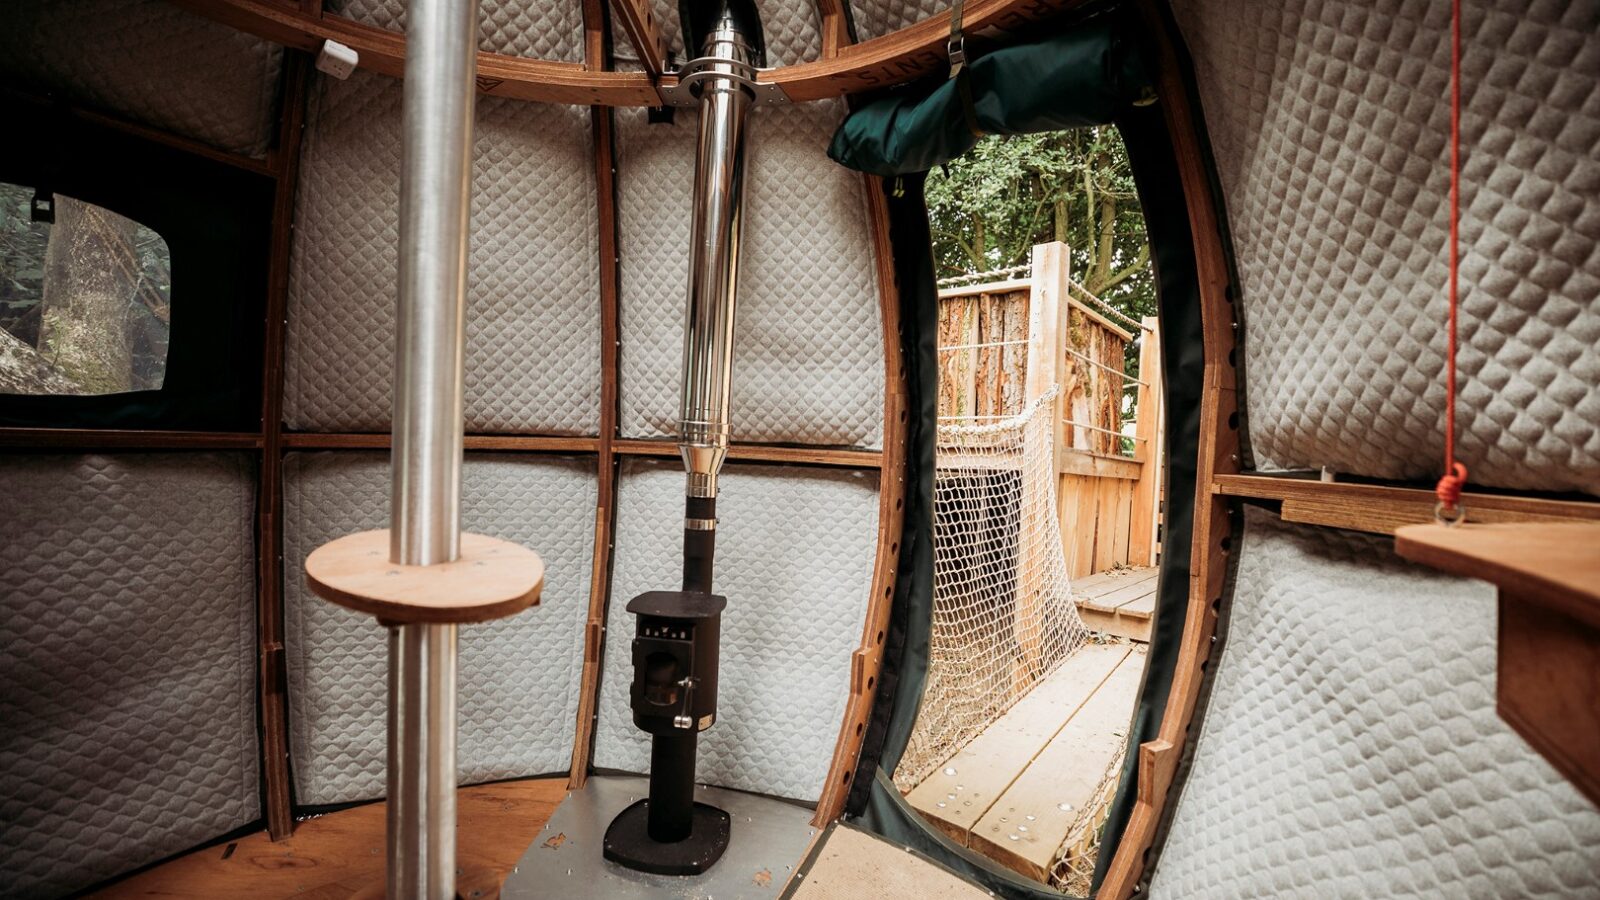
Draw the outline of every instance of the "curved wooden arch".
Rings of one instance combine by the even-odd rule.
[[[776,68],[766,74],[794,102],[811,101],[904,83],[943,69],[948,61],[945,45],[949,32],[948,11],[887,35],[839,49],[837,53],[812,62]],[[404,35],[335,15],[313,12],[272,0],[169,0],[176,5],[239,30],[290,47],[315,52],[329,39],[357,50],[360,68],[397,78],[403,74],[406,43]],[[656,82],[675,84],[671,74],[654,78],[646,72],[600,71],[580,64],[479,52],[477,85],[482,94],[532,101],[593,106],[645,107],[662,105]],[[990,29],[1014,31],[1085,4],[1086,0],[974,0],[965,6],[964,31],[972,35]]]

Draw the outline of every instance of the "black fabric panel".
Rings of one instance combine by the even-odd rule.
[[[1179,656],[1188,600],[1200,426],[1200,408],[1205,364],[1198,280],[1191,227],[1171,140],[1159,105],[1135,110],[1118,121],[1130,159],[1151,243],[1158,290],[1165,406],[1165,494],[1163,546],[1151,638],[1129,738],[1130,753],[1125,758],[1119,786],[1107,817],[1093,884],[1097,890],[1116,849],[1137,797],[1138,746],[1157,737]]]
[[[1001,48],[969,64],[958,79],[925,82],[907,91],[866,104],[842,122],[829,146],[829,157],[851,169],[887,176],[926,171],[973,149],[982,134],[1016,134],[1046,132],[1109,123],[1150,91],[1148,74],[1129,22],[1119,14],[1104,14],[1034,43]],[[970,99],[970,108],[962,96],[963,80]]]
[[[266,287],[269,264],[274,179],[68,116],[38,104],[7,97],[0,99],[0,116],[10,125],[6,141],[0,141],[0,181],[41,188],[101,206],[153,229],[167,241],[171,260],[171,326],[167,366],[162,389],[97,396],[0,396],[0,426],[252,431],[259,429]]]
[[[892,772],[904,751],[915,721],[927,667],[932,616],[934,459],[937,412],[937,293],[931,238],[923,192],[926,172],[884,181],[901,327],[901,348],[907,373],[909,422],[906,432],[905,503],[895,590],[876,693],[846,806],[846,815],[858,815],[866,808],[869,795],[877,791],[875,775],[879,769]]]

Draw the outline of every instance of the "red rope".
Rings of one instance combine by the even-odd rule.
[[[1456,365],[1459,295],[1460,128],[1461,102],[1461,1],[1454,0],[1452,14],[1450,165],[1449,285],[1448,292],[1448,335],[1444,472],[1436,487],[1436,496],[1443,510],[1456,511],[1468,474],[1466,467],[1455,458],[1457,375]]]

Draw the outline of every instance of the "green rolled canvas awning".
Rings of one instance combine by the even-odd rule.
[[[829,148],[829,157],[852,169],[887,177],[932,169],[970,150],[982,135],[1031,133],[1107,124],[1132,105],[1149,101],[1153,96],[1143,57],[1122,16],[1103,15],[1072,29],[1029,44],[999,49],[968,64],[958,77],[935,84],[923,83],[907,92],[873,101],[851,114],[836,131]],[[963,80],[971,100],[970,109],[961,97]]]

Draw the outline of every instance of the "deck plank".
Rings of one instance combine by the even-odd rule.
[[[1083,807],[1093,801],[1097,788],[1124,741],[1146,657],[1142,654],[1129,654],[995,802],[971,832],[969,847],[1028,877],[1044,881],[1057,852]]]
[[[1026,696],[951,759],[939,767],[908,795],[908,802],[931,822],[964,846],[972,823],[977,822],[1108,676],[1130,655],[1128,645],[1086,644]]]

